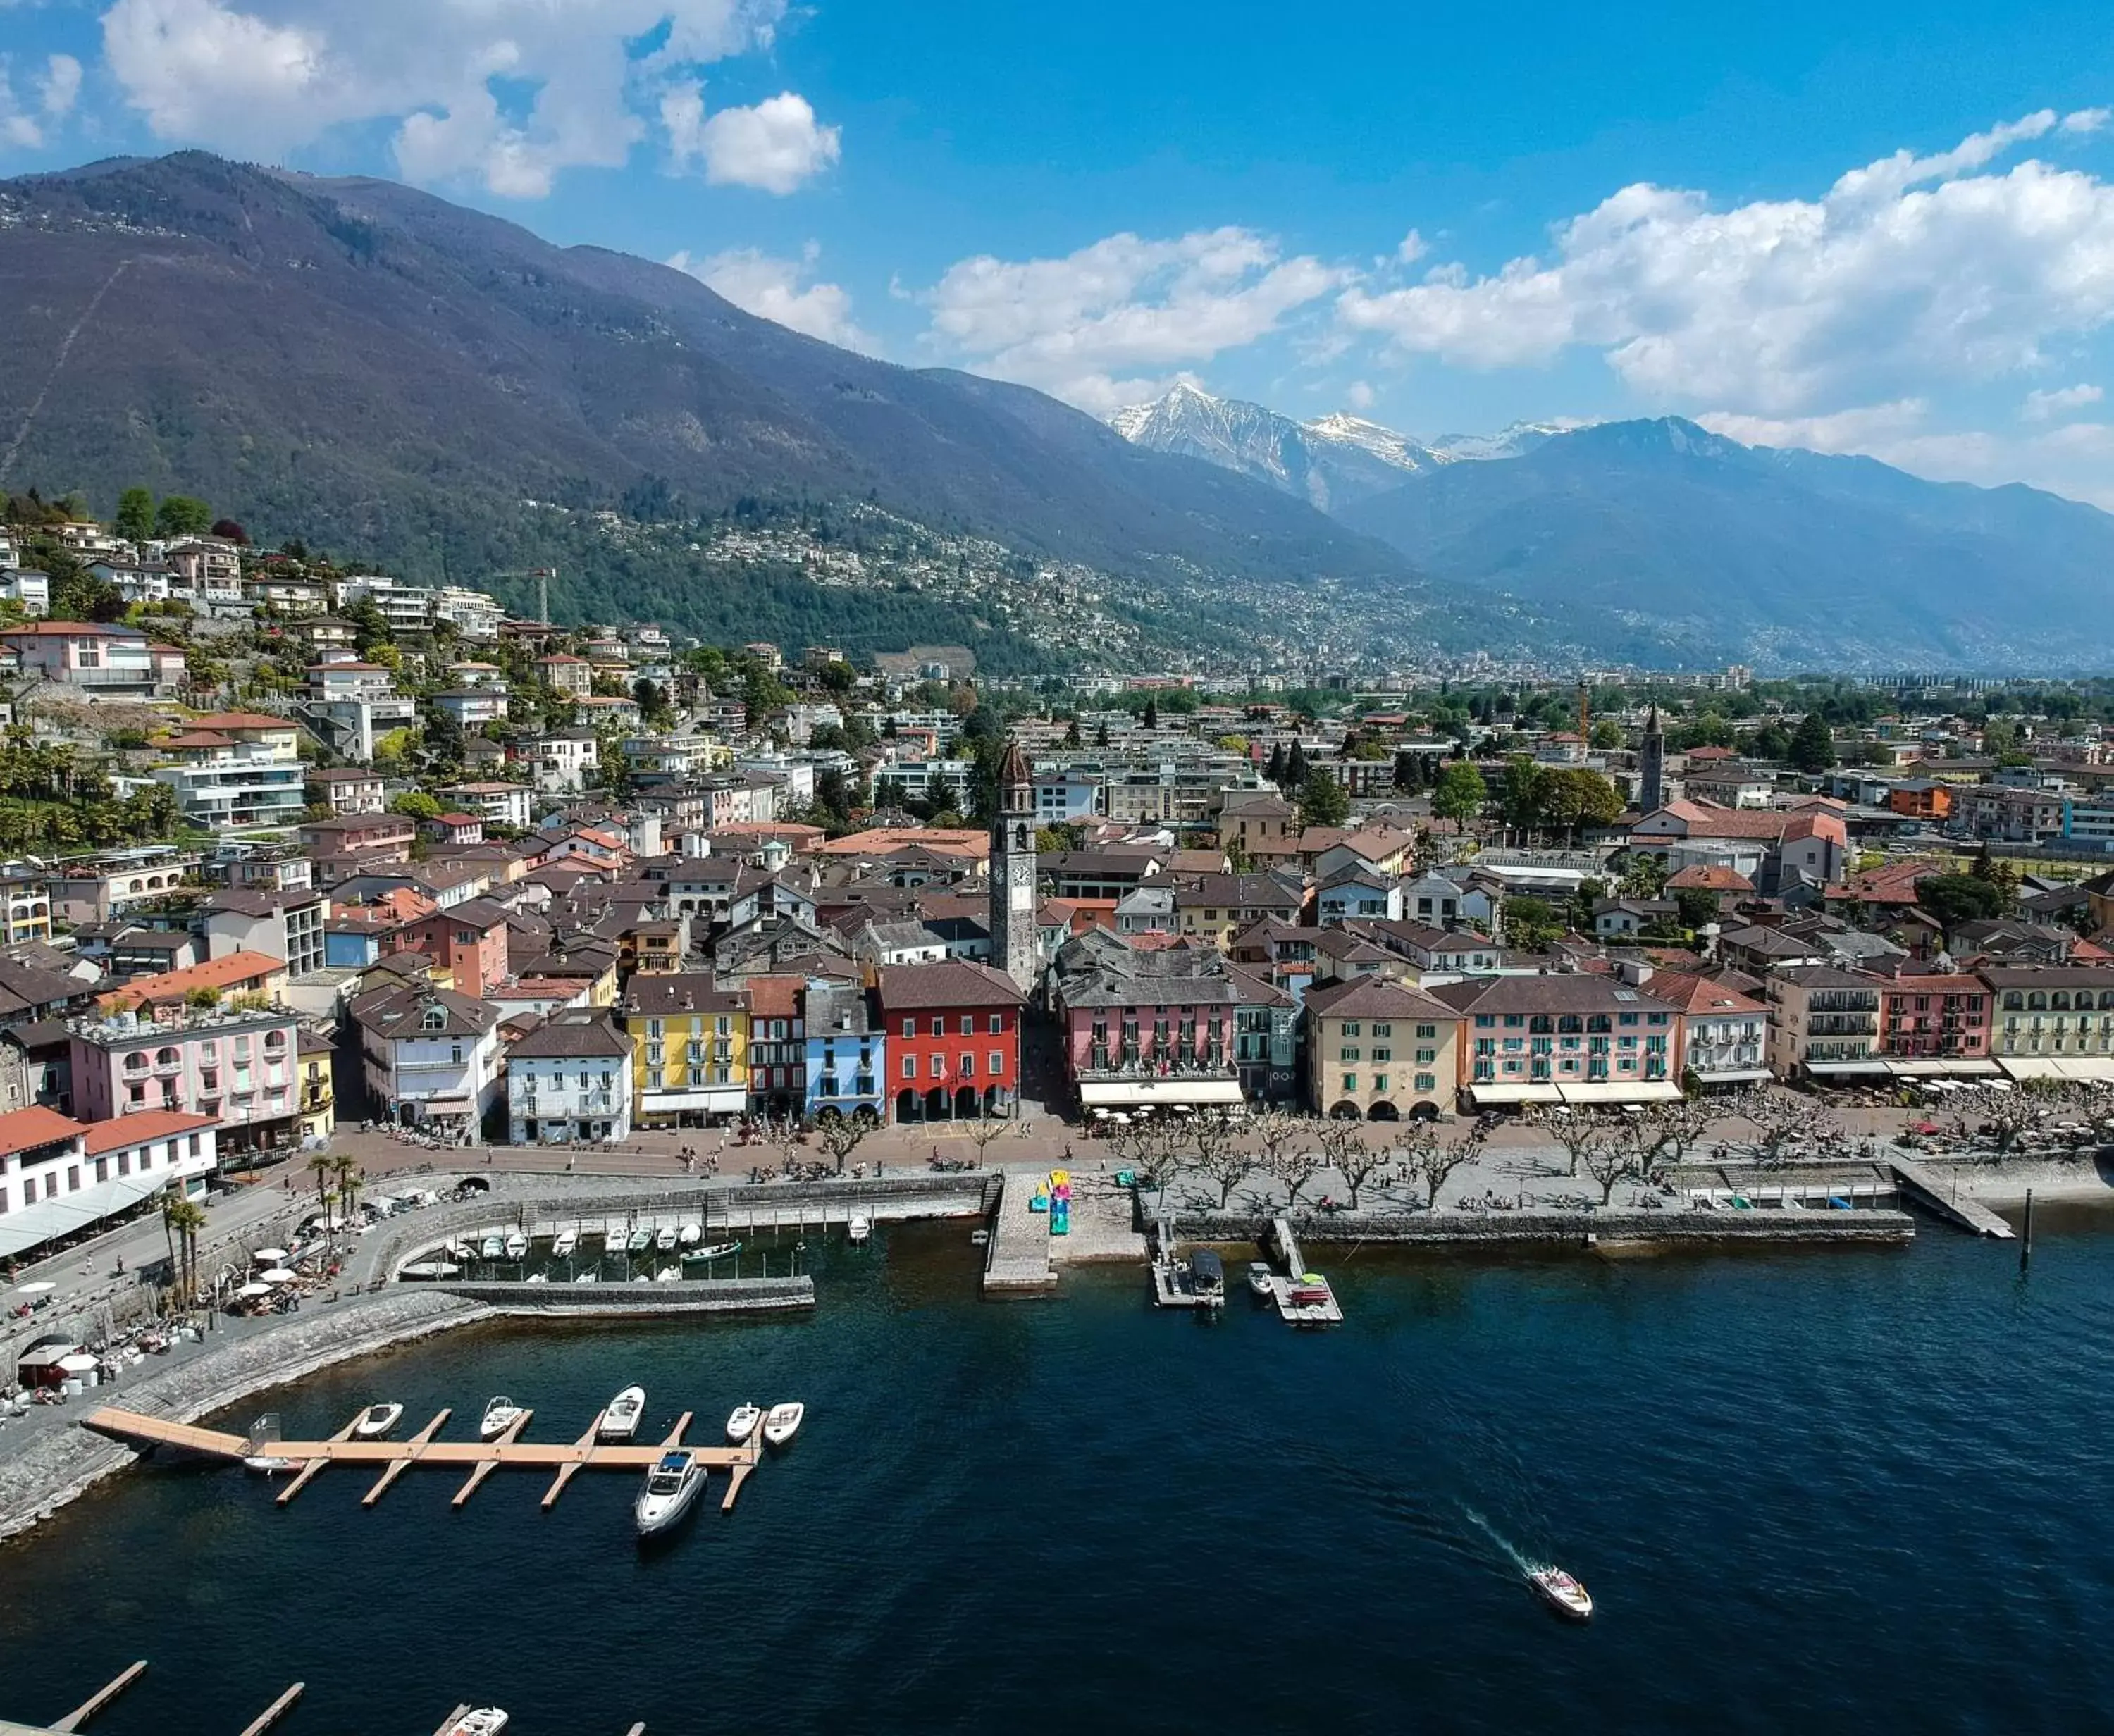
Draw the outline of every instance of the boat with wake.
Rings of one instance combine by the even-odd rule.
[[[1582,1584],[1569,1573],[1552,1565],[1531,1570],[1526,1576],[1535,1592],[1557,1612],[1572,1620],[1589,1620],[1594,1613],[1594,1603]]]

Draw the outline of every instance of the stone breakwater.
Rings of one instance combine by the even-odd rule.
[[[481,1304],[508,1316],[634,1318],[699,1313],[766,1313],[814,1307],[815,1293],[812,1278],[803,1275],[790,1277],[718,1280],[647,1284],[538,1285],[519,1282],[447,1282],[431,1287]]]
[[[301,1379],[331,1365],[493,1317],[500,1311],[480,1301],[433,1291],[397,1291],[304,1310],[259,1331],[208,1345],[176,1366],[110,1391],[107,1396],[132,1409],[189,1423],[259,1392]],[[133,1462],[132,1450],[74,1425],[73,1418],[94,1408],[85,1399],[70,1409],[66,1427],[56,1428],[0,1464],[0,1539],[14,1537],[85,1492],[94,1482]]]
[[[1419,1213],[1302,1213],[1291,1220],[1301,1242],[1311,1245],[1361,1242],[1439,1245],[1652,1244],[1670,1246],[1752,1244],[1837,1245],[1908,1242],[1915,1236],[1915,1220],[1906,1212],[1883,1210],[1845,1212],[1697,1212],[1646,1211],[1471,1213],[1443,1210]],[[1184,1240],[1234,1243],[1262,1240],[1271,1227],[1271,1217],[1249,1213],[1185,1210],[1171,1215],[1175,1234]]]

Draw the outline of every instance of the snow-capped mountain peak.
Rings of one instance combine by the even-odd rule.
[[[1434,464],[1450,461],[1448,455],[1434,450],[1429,444],[1371,421],[1338,411],[1305,423],[1303,427],[1310,436],[1338,445],[1352,446],[1403,471],[1416,474],[1430,468]]]

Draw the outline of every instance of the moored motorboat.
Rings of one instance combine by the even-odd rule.
[[[687,1250],[681,1256],[684,1261],[710,1261],[734,1256],[740,1251],[743,1243],[737,1240],[721,1242]]]
[[[634,1508],[638,1535],[643,1539],[673,1528],[691,1508],[707,1479],[707,1466],[694,1453],[683,1448],[666,1450],[648,1472]]]
[[[1551,1565],[1531,1571],[1527,1576],[1530,1584],[1551,1607],[1567,1618],[1582,1621],[1590,1618],[1595,1610],[1592,1600],[1581,1583],[1567,1572]]]
[[[634,1385],[620,1391],[603,1410],[597,1424],[597,1438],[606,1441],[629,1441],[634,1437],[642,1418],[646,1393],[642,1387]]]
[[[1273,1269],[1266,1261],[1250,1262],[1247,1269],[1247,1282],[1251,1294],[1260,1298],[1270,1298],[1273,1293]]]
[[[730,1442],[739,1446],[748,1441],[762,1419],[762,1409],[753,1402],[744,1402],[731,1413],[726,1425],[726,1436]]]
[[[529,1240],[525,1234],[518,1228],[507,1233],[503,1244],[506,1256],[510,1259],[520,1259],[526,1253]]]
[[[766,1443],[774,1447],[780,1447],[789,1442],[798,1430],[804,1417],[804,1405],[797,1401],[775,1405],[766,1415],[763,1423],[763,1434]]]
[[[493,1260],[501,1258],[504,1250],[505,1239],[500,1233],[495,1231],[483,1236],[479,1248],[479,1256],[487,1260]]]
[[[506,1396],[495,1396],[489,1402],[483,1415],[479,1430],[479,1439],[488,1441],[496,1438],[516,1423],[524,1414],[524,1409]]]
[[[387,1436],[401,1418],[404,1408],[400,1403],[378,1402],[367,1407],[360,1414],[354,1427],[354,1438],[362,1440],[377,1440]]]
[[[865,1243],[872,1235],[872,1227],[871,1220],[863,1215],[854,1215],[850,1218],[848,1227],[849,1239],[854,1244]]]
[[[548,1274],[541,1272],[528,1275],[525,1281],[528,1284],[533,1285],[547,1284],[549,1281]]]
[[[671,1251],[676,1247],[677,1230],[672,1226],[662,1226],[655,1231],[653,1245],[656,1250],[663,1253]]]
[[[702,1240],[703,1231],[702,1224],[695,1222],[685,1222],[678,1231],[678,1241],[684,1249],[693,1248]]]
[[[442,1252],[449,1259],[461,1262],[466,1262],[474,1257],[476,1250],[472,1245],[460,1238],[451,1238],[443,1244]]]
[[[553,1240],[551,1251],[553,1257],[561,1259],[570,1258],[575,1252],[579,1240],[579,1232],[576,1228],[568,1227],[559,1231]]]
[[[655,1281],[661,1283],[680,1282],[682,1276],[679,1265],[668,1265],[659,1269],[654,1275]]]
[[[652,1238],[652,1231],[644,1228],[638,1228],[633,1231],[628,1240],[627,1246],[629,1251],[634,1254],[645,1251],[650,1245]]]
[[[494,1706],[469,1710],[448,1726],[442,1736],[497,1736],[509,1724],[509,1715],[504,1709]]]
[[[399,1277],[413,1280],[430,1281],[453,1278],[460,1276],[463,1268],[461,1265],[451,1260],[429,1260],[410,1263],[400,1268]]]
[[[270,1454],[258,1454],[245,1457],[243,1463],[245,1468],[252,1471],[268,1474],[294,1469],[295,1460],[285,1456]]]
[[[573,1281],[575,1285],[593,1284],[600,1281],[599,1271],[591,1268],[576,1275]]]

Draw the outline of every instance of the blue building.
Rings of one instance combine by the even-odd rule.
[[[868,994],[862,985],[810,979],[806,990],[806,1113],[811,1120],[845,1114],[882,1122],[886,1119],[884,1094],[887,1083],[884,1031],[872,1015]]]

